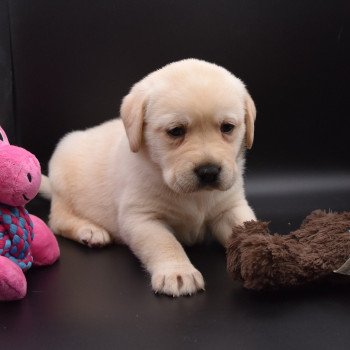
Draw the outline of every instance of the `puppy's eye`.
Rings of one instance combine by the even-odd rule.
[[[176,138],[181,137],[185,135],[186,131],[185,127],[181,126],[177,126],[179,127],[170,128],[172,129],[167,130],[167,134],[172,137]]]
[[[223,123],[220,128],[221,132],[226,134],[230,134],[233,130],[235,126],[233,124],[227,123]]]

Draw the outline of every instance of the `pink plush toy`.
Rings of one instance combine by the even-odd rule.
[[[22,299],[27,293],[27,282],[23,272],[29,269],[33,264],[39,266],[52,264],[58,259],[60,254],[58,244],[56,239],[51,231],[42,220],[33,215],[29,215],[24,205],[34,198],[38,192],[40,186],[41,176],[40,164],[34,155],[22,148],[10,145],[6,135],[0,126],[0,301]]]

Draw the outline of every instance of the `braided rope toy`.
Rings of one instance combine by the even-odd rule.
[[[54,235],[44,222],[35,216],[30,214],[23,206],[36,196],[40,187],[41,175],[40,164],[34,155],[22,148],[10,145],[4,130],[0,126],[0,246],[0,301],[17,300],[23,298],[27,292],[27,282],[24,273],[34,265],[49,265],[55,262],[59,257],[59,247]]]
[[[1,205],[0,208],[0,255],[8,258],[15,263],[24,271],[28,270],[32,266],[33,258],[30,248],[33,238],[34,240],[33,224],[28,212],[24,207],[13,207]]]

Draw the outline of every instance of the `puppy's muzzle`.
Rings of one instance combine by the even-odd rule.
[[[205,164],[207,165],[202,165],[195,168],[194,171],[198,179],[201,186],[213,186],[217,184],[219,176],[221,171],[221,167],[218,166],[213,164]]]

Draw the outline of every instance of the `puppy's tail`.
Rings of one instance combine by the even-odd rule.
[[[41,175],[41,183],[39,191],[39,194],[43,197],[49,200],[51,200],[52,196],[52,193],[50,181],[48,177],[44,175]]]

